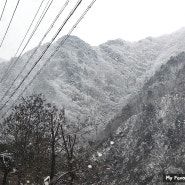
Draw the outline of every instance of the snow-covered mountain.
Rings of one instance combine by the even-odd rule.
[[[141,185],[152,185],[156,184],[160,185],[167,184],[163,182],[163,174],[185,174],[184,154],[185,140],[184,132],[185,130],[185,100],[184,96],[185,88],[185,51],[175,57],[171,57],[169,61],[158,70],[143,87],[139,94],[134,98],[123,108],[121,113],[111,120],[104,132],[105,137],[103,143],[98,147],[93,155],[90,163],[93,164],[93,171],[90,176],[88,171],[85,176],[89,177],[87,184],[110,184],[121,185],[125,184],[134,185],[136,184]],[[96,154],[101,152],[101,158]]]
[[[185,173],[184,155],[185,139],[184,135],[185,111],[185,98],[184,94],[185,90],[185,28],[174,33],[156,38],[149,37],[140,41],[131,43],[120,39],[109,41],[96,47],[91,46],[75,36],[71,36],[61,48],[57,52],[46,67],[27,90],[26,95],[34,93],[44,93],[49,102],[55,103],[60,108],[65,107],[68,117],[74,122],[78,120],[85,123],[84,128],[92,129],[95,136],[96,142],[91,141],[90,148],[95,152],[88,155],[93,157],[87,162],[91,165],[90,169],[82,172],[82,176],[76,184],[99,184],[108,185],[112,184],[119,185],[127,184],[132,185],[144,185],[163,184],[162,179],[162,173]],[[1,98],[8,87],[21,68],[32,54],[33,50],[24,54],[8,76],[1,84],[0,94]],[[43,58],[37,67],[23,85],[28,84],[34,75],[47,60],[49,53],[53,52],[60,45],[61,38],[52,45],[48,53]],[[40,55],[46,46],[46,44],[39,48],[38,54],[31,58],[30,62],[12,89],[19,83]],[[2,75],[9,63],[0,63],[0,78]],[[7,111],[4,108],[1,112]],[[6,101],[7,96],[2,103]]]
[[[109,120],[114,117],[121,108],[128,103],[129,99],[141,88],[145,81],[153,75],[156,69],[166,62],[171,56],[175,56],[182,51],[185,51],[185,29],[182,29],[175,33],[155,38],[150,37],[138,42],[131,43],[120,39],[109,41],[97,47],[91,46],[78,38],[74,36],[70,37],[54,56],[49,64],[28,89],[27,94],[33,93],[33,92],[45,94],[47,99],[60,107],[65,107],[67,114],[70,119],[75,120],[78,118],[101,125],[98,129],[104,127]],[[2,81],[0,94],[3,94],[12,80],[29,57],[33,51],[30,51],[24,54],[9,76],[7,81]],[[43,58],[41,62],[28,80],[32,77],[44,62],[46,62],[48,56],[60,44],[61,38],[57,42],[52,45],[47,55]],[[21,76],[21,78],[25,75],[29,68],[38,57],[46,45],[43,45],[39,50],[38,54],[32,58],[31,62]],[[0,73],[1,76],[6,66],[4,66]]]

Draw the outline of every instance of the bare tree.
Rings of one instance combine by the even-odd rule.
[[[42,177],[48,174],[48,165],[49,157],[48,157],[50,153],[48,145],[49,141],[48,134],[49,130],[48,127],[48,123],[46,119],[45,100],[42,95],[33,95],[22,99],[20,103],[15,106],[10,116],[4,120],[3,127],[3,134],[6,138],[6,141],[10,147],[11,151],[14,155],[15,161],[19,166],[19,175],[22,181],[30,180],[32,182],[41,183]]]
[[[73,183],[74,177],[75,179],[74,166],[75,168],[74,163],[74,148],[76,141],[76,135],[72,136],[70,135],[66,135],[65,137],[63,126],[61,125],[62,140],[64,145],[64,150],[66,154],[67,161],[69,174],[70,176],[69,180],[69,184],[72,185]]]
[[[46,102],[45,98],[41,95],[34,94],[34,95],[24,98],[22,98],[21,102],[13,108],[12,113],[4,120],[3,127],[3,135],[5,139],[5,143],[8,145],[15,157],[15,161],[19,167],[19,172],[18,174],[20,181],[24,183],[28,180],[32,183],[37,184],[41,184],[43,180],[43,177],[50,175],[51,182],[56,182],[57,176],[56,174],[60,174],[60,178],[57,182],[61,181],[65,182],[70,185],[73,184],[77,176],[77,170],[79,173],[79,168],[78,164],[80,163],[78,159],[77,151],[75,147],[78,146],[78,152],[79,150],[79,144],[77,145],[78,140],[77,139],[77,135],[81,136],[84,132],[79,122],[76,127],[72,124],[66,121],[64,109],[60,110],[55,106],[51,104]],[[84,149],[82,153],[86,152]]]
[[[51,180],[52,180],[56,172],[56,156],[58,152],[59,154],[61,150],[61,146],[59,142],[60,142],[61,136],[60,130],[62,125],[64,122],[65,113],[64,109],[60,110],[58,110],[55,106],[51,106],[51,104],[47,104],[46,107],[46,115],[48,122],[49,131],[48,132],[50,140],[49,144],[50,152],[50,176]]]

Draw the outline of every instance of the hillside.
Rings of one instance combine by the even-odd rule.
[[[185,87],[185,53],[183,52],[175,57],[171,57],[169,61],[158,70],[149,80],[144,86],[138,95],[134,98],[123,108],[121,113],[111,120],[105,131],[106,135],[103,144],[98,147],[97,151],[102,154],[102,157],[98,157],[97,153],[94,153],[91,161],[94,169],[88,183],[97,184],[110,184],[121,185],[125,184],[134,185],[136,184],[141,185],[145,184],[146,185],[163,184],[163,174],[185,174],[184,153],[185,142],[184,138],[185,108],[185,101],[184,97]]]
[[[109,41],[96,47],[91,46],[78,38],[72,35],[65,44],[56,54],[52,59],[50,63],[41,74],[28,89],[27,95],[33,93],[33,92],[45,94],[48,100],[60,107],[65,107],[68,117],[74,122],[77,118],[98,125],[97,130],[102,130],[110,119],[114,117],[129,100],[142,86],[154,73],[157,68],[171,57],[185,50],[185,28],[175,33],[157,38],[147,38],[138,42],[131,43],[120,39]],[[13,70],[8,79],[1,84],[1,95],[11,82],[12,78],[17,74],[19,70],[31,55],[32,51],[29,51],[23,55],[18,64]],[[60,44],[60,39],[55,43],[53,44],[48,54],[44,57],[39,65],[32,75],[36,72],[43,63],[47,60],[47,56]],[[46,46],[43,45],[35,57],[31,61],[32,64]],[[31,63],[21,76],[22,77],[25,75],[31,65]],[[0,68],[0,76],[4,70]]]

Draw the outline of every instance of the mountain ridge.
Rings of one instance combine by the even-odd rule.
[[[185,101],[184,97],[185,85],[184,79],[185,71],[185,51],[175,57],[171,57],[169,61],[161,67],[150,79],[144,86],[138,95],[127,104],[122,110],[122,112],[109,122],[105,131],[100,135],[104,135],[108,133],[101,144],[99,143],[96,149],[96,152],[92,154],[91,163],[94,164],[94,169],[92,177],[88,180],[93,184],[116,184],[120,185],[124,184],[128,184],[132,185],[137,184],[144,184],[151,185],[156,184],[160,185],[164,184],[163,179],[163,174],[184,174],[185,170],[184,165],[184,148],[185,144],[184,140],[185,118],[184,114],[185,110]],[[102,154],[102,157],[98,157],[96,153],[97,151]],[[97,180],[100,175],[101,180]]]
[[[96,115],[97,119],[96,122],[101,122],[100,129],[103,129],[109,120],[115,116],[134,94],[137,94],[140,89],[143,85],[155,72],[155,71],[171,57],[185,50],[184,37],[185,39],[185,31],[180,30],[176,37],[176,33],[158,38],[147,38],[138,42],[131,43],[120,39],[109,41],[98,46],[92,46],[75,36],[71,36],[61,48],[56,53],[49,64],[29,88],[26,95],[28,95],[34,92],[45,94],[48,100],[56,104],[60,107],[65,107],[67,113],[72,120],[75,121],[77,117],[84,120],[90,117],[90,115]],[[17,66],[9,76],[12,78],[16,76],[20,67],[24,64],[31,54],[33,50],[25,53],[20,59]],[[46,62],[49,55],[60,44],[61,38],[53,44],[32,75],[33,76],[40,67]],[[41,48],[38,49],[38,53],[33,58],[21,77],[23,77],[36,59],[40,54],[46,45],[45,43]],[[9,83],[10,85],[11,78],[9,82],[3,82],[1,89],[1,95],[5,90]]]
[[[84,177],[76,184],[110,184],[121,185],[125,184],[136,185],[134,184],[160,185],[164,184],[162,174],[175,173],[185,173],[184,153],[185,141],[184,133],[185,129],[185,94],[185,30],[181,29],[179,32],[156,38],[149,37],[138,42],[132,43],[120,40],[109,41],[96,47],[90,45],[77,37],[71,36],[61,48],[60,47],[50,62],[42,72],[35,80],[24,95],[29,95],[33,93],[43,93],[48,101],[55,104],[60,108],[65,108],[67,116],[73,125],[78,127],[78,122],[82,123],[82,130],[88,131],[82,142],[84,147],[87,142],[94,152],[90,154],[90,158],[88,162],[92,166],[93,170],[87,170],[82,173]],[[0,94],[2,95],[7,86],[11,84],[11,80],[17,75],[19,67],[23,66],[32,53],[33,50],[24,54],[20,59],[18,64],[11,73],[7,81],[2,81]],[[61,38],[53,44],[48,52],[41,62],[33,72],[29,80],[33,77],[46,61],[48,56],[60,45]],[[38,51],[18,80],[20,81],[28,71],[45,48],[45,43]],[[0,64],[0,76],[6,66]]]

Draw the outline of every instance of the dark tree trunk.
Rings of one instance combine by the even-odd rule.
[[[55,159],[55,145],[56,144],[52,143],[51,148],[51,166],[50,171],[51,169],[50,174],[50,179],[52,180],[54,176],[55,172],[55,162],[56,164]]]
[[[70,177],[70,181],[69,184],[72,185],[73,185],[74,178],[75,176],[73,170],[73,165],[70,159],[68,163],[69,167],[69,170],[70,174],[69,172]]]
[[[8,170],[6,169],[5,168],[3,180],[3,184],[1,185],[6,185],[7,178],[8,174]]]

